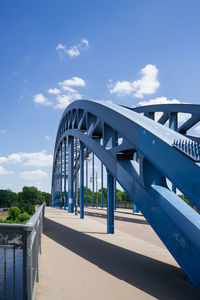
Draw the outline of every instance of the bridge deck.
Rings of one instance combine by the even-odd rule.
[[[85,219],[81,220],[76,216],[67,213],[66,211],[47,207],[45,215],[45,224],[44,233],[42,241],[42,254],[40,258],[40,282],[37,286],[36,295],[36,300],[85,299],[92,300],[105,299],[103,300],[122,299],[200,299],[200,290],[192,286],[186,281],[184,273],[177,265],[175,261],[141,215],[132,215],[129,210],[121,210],[115,213],[116,217],[115,225],[116,231],[115,235],[106,235],[106,210],[88,208],[85,212]]]

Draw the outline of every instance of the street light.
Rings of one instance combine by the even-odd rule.
[[[94,180],[96,180],[96,206],[98,209],[98,174],[96,171],[96,176],[94,176]],[[90,180],[91,183],[93,181],[93,177],[91,175]]]

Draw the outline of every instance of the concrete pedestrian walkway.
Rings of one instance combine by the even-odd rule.
[[[88,208],[85,212],[85,219],[82,220],[77,216],[70,214],[63,210],[47,207],[45,214],[45,226],[42,241],[42,253],[39,264],[40,269],[39,276],[40,281],[37,286],[36,295],[36,300],[59,300],[63,299],[76,300],[80,299],[87,300],[102,300],[156,299],[200,299],[200,289],[194,287],[186,281],[185,275],[179,267],[143,217],[139,214],[133,215],[130,210],[121,210],[115,213],[115,235],[106,235],[106,210]]]

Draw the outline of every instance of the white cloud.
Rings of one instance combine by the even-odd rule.
[[[7,133],[6,132],[6,130],[4,129],[0,129],[0,133],[3,134]]]
[[[8,163],[14,164],[21,163],[22,159],[22,153],[15,153],[8,156]]]
[[[66,48],[63,44],[59,44],[56,48],[57,51],[62,50],[64,50]]]
[[[115,93],[118,95],[126,95],[131,94],[135,97],[139,98],[143,98],[145,96],[143,95],[151,94],[155,93],[157,89],[158,89],[160,85],[158,79],[157,81],[158,70],[156,66],[151,64],[147,64],[140,72],[142,76],[141,79],[132,82],[126,81],[117,81],[117,83],[113,84],[111,80],[110,83],[109,81],[108,88],[110,88],[110,94]]]
[[[67,86],[67,88],[73,86],[85,87],[85,82],[82,78],[78,77],[73,77],[70,79],[68,79],[58,83],[60,84],[58,85],[62,85],[60,86],[65,89]]]
[[[14,164],[23,163],[23,166],[43,167],[44,167],[53,165],[52,164],[53,160],[53,155],[51,154],[47,154],[45,150],[39,152],[28,153],[22,152],[12,154],[7,157],[0,157],[0,162],[1,164],[5,163],[10,164]]]
[[[55,88],[53,89],[49,88],[48,93],[53,94],[57,97],[55,97],[56,103],[54,104],[54,108],[61,108],[61,109],[65,108],[73,101],[82,98],[82,96],[74,87],[78,88],[79,87],[85,87],[86,85],[85,81],[81,77],[75,76],[73,77],[63,81],[58,82],[58,83],[60,87],[59,89]],[[45,105],[52,105],[53,103],[48,101],[47,97],[46,99],[42,94],[38,94],[34,96],[35,100],[34,101],[40,104]]]
[[[56,88],[52,89],[49,89],[48,92],[50,94],[55,94],[56,95],[60,93],[60,90]]]
[[[70,57],[79,56],[80,54],[80,52],[77,46],[74,46],[69,49],[67,50],[66,48],[66,52]]]
[[[86,44],[84,45],[88,48],[89,47],[89,43],[87,39],[83,38],[81,39],[81,43]]]
[[[58,95],[56,99],[57,99],[58,103],[55,107],[55,108],[59,108],[63,109],[67,107],[70,103],[81,98],[82,97],[75,89],[75,92],[71,93],[70,91],[68,94]]]
[[[20,177],[24,179],[25,180],[32,181],[36,181],[41,180],[48,176],[48,173],[45,172],[41,170],[35,170],[31,171],[27,171],[23,172],[20,173]]]
[[[89,48],[89,43],[87,39],[83,38],[82,38],[79,44],[72,46],[69,48],[67,48],[67,46],[60,43],[56,48],[56,50],[59,54],[61,57],[65,54],[67,54],[70,58],[75,57],[80,55],[80,51],[84,48]]]
[[[73,77],[69,79],[68,79],[58,83],[61,87],[62,91],[64,91],[63,94],[57,95],[56,99],[58,103],[55,106],[55,108],[59,108],[63,109],[67,107],[69,104],[75,100],[81,99],[82,97],[82,95],[75,89],[71,87],[84,87],[86,86],[85,81],[81,78],[77,76],[78,77]]]
[[[171,104],[175,103],[174,104],[180,103],[182,102],[176,99],[173,99],[171,100],[166,97],[156,97],[158,98],[147,100],[149,101],[141,101],[138,103],[140,106],[149,105],[164,104]]]
[[[47,154],[46,151],[40,151],[42,152],[30,153],[22,153],[22,155],[23,159],[27,159],[24,163],[23,165],[26,166],[43,167],[47,166],[51,166],[53,162],[53,156],[51,154]]]
[[[43,94],[39,93],[39,94],[34,95],[34,102],[37,104],[47,106],[53,105],[52,104]]]
[[[129,94],[133,92],[133,84],[131,82],[125,81],[118,81],[112,88],[110,91],[111,95],[113,93],[117,93],[119,95],[124,95]],[[112,87],[112,84],[111,85]]]
[[[46,135],[45,138],[45,140],[50,140],[50,137]]]
[[[8,157],[0,157],[0,164],[5,163],[6,163],[8,159],[6,158]]]
[[[13,172],[12,171],[8,171],[3,167],[0,165],[0,176],[8,174],[13,174]]]

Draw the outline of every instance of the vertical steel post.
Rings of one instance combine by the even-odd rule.
[[[95,176],[96,182],[96,206],[98,209],[98,174],[96,171],[96,178]]]
[[[116,180],[114,177],[114,210],[118,209],[117,208],[116,197]]]
[[[73,184],[74,178],[74,138],[71,136],[69,136],[68,141],[68,211],[69,213],[73,213],[74,211],[74,194],[73,190],[74,190]]]
[[[82,142],[80,142],[80,218],[83,219],[84,217],[84,146]]]
[[[92,206],[94,209],[94,178],[95,180],[94,175],[94,151],[92,154]]]
[[[62,144],[61,142],[60,155],[60,206],[62,210],[62,168],[63,170],[62,166],[63,162],[62,161]]]
[[[66,210],[66,137],[64,140],[64,210]]]
[[[86,208],[88,205],[88,162],[86,159]]]
[[[58,157],[57,155],[56,162],[56,201],[55,205],[57,208],[58,204]]]
[[[107,171],[107,233],[110,234],[114,234],[114,177],[110,174],[108,170]]]
[[[171,112],[169,115],[169,128],[175,131],[177,131],[178,124],[177,119],[177,113],[175,113]],[[172,190],[175,194],[176,192],[176,187],[173,183],[172,185]]]
[[[103,164],[101,161],[101,207],[103,210]]]
[[[74,171],[75,175],[75,191],[74,195],[75,193],[74,199],[75,197],[75,215],[78,215],[78,157],[77,152],[78,148],[77,145],[78,141],[79,140],[75,139],[75,173]]]
[[[139,210],[133,201],[133,213],[139,213]]]

